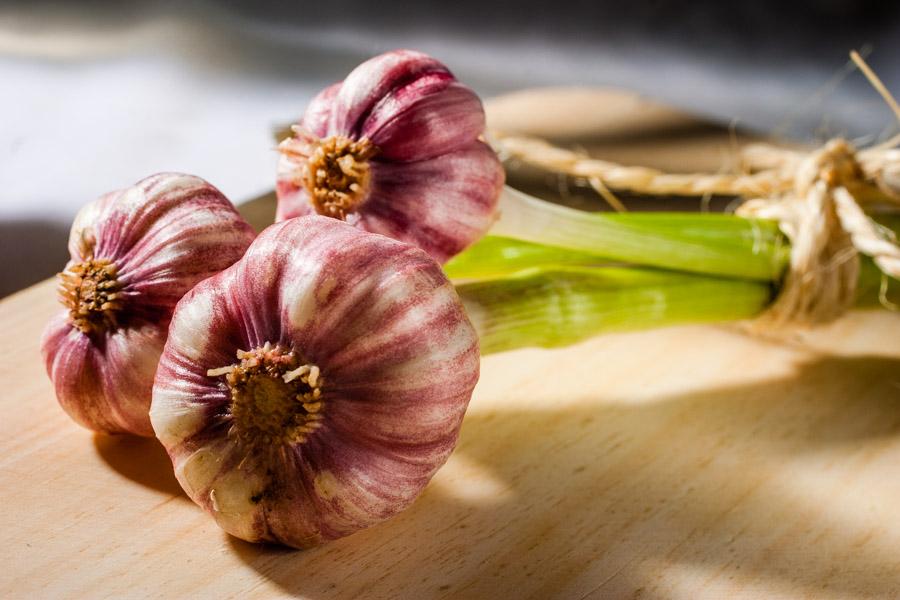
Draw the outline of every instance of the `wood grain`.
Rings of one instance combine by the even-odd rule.
[[[601,337],[567,349],[519,351],[488,357],[455,453],[412,508],[391,521],[323,547],[301,552],[247,544],[228,537],[182,494],[156,441],[95,435],[74,425],[57,406],[39,357],[39,333],[56,306],[52,282],[46,282],[0,301],[0,316],[6,360],[0,362],[0,503],[0,597],[5,598],[376,598],[897,598],[900,591],[900,316],[883,311],[856,312],[832,326],[802,336],[779,339],[750,338],[734,325],[674,328]]]
[[[253,546],[227,537],[180,492],[161,448],[153,441],[95,435],[72,424],[57,406],[38,357],[38,333],[55,306],[51,284],[44,283],[1,302],[0,312],[8,358],[0,366],[3,387],[0,444],[4,543],[0,548],[0,597],[9,598],[292,596],[315,598],[723,598],[829,598],[896,597],[900,590],[900,528],[896,508],[900,485],[900,318],[884,312],[855,313],[837,324],[791,343],[753,339],[731,326],[674,328],[650,332],[606,336],[569,349],[518,351],[488,358],[456,452],[413,508],[392,521],[321,548],[303,552]]]

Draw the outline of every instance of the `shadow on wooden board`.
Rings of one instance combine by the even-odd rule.
[[[455,497],[452,490],[432,484],[412,508],[390,522],[308,552],[230,541],[239,558],[292,594],[315,598],[494,598],[499,590],[515,591],[515,598],[669,598],[661,574],[677,568],[711,581],[721,579],[747,582],[746,590],[779,590],[789,597],[896,597],[900,584],[896,547],[869,539],[855,510],[836,515],[821,499],[842,494],[841,478],[828,475],[830,451],[850,455],[862,465],[874,455],[870,450],[900,433],[899,360],[874,357],[820,358],[805,365],[792,377],[665,398],[649,404],[629,405],[614,398],[595,398],[573,410],[555,410],[550,406],[471,414],[466,419],[459,448],[452,459],[475,464],[507,492],[489,494],[480,500]],[[827,487],[817,487],[802,478],[784,480],[784,464],[819,463]],[[847,379],[872,382],[866,394],[849,398],[845,393]],[[872,485],[872,494],[884,494],[884,488]]]
[[[174,475],[171,461],[161,444],[155,439],[126,435],[111,435],[96,433],[93,440],[96,452],[105,463],[122,476],[146,487],[189,500],[181,488]]]
[[[239,212],[257,232],[260,232],[268,226],[275,222],[276,197],[273,191],[252,199],[237,206]]]

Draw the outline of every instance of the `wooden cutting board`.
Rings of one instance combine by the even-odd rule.
[[[649,332],[609,335],[566,349],[516,351],[486,358],[457,451],[410,510],[388,522],[318,549],[299,551],[252,545],[230,538],[182,494],[156,441],[95,435],[73,424],[57,406],[39,357],[39,332],[57,306],[49,280],[0,302],[5,360],[0,363],[0,503],[0,598],[250,597],[359,598],[896,598],[900,593],[900,317],[887,311],[855,312],[830,327],[779,339],[753,338],[734,325],[676,327]],[[500,99],[489,106],[492,125],[578,141],[579,132],[596,141],[604,156],[678,168],[683,140],[700,163],[729,146],[728,135],[632,97],[600,92],[554,90]],[[272,212],[270,199],[246,208],[257,220]],[[627,116],[634,126],[653,126],[667,135],[629,133]]]

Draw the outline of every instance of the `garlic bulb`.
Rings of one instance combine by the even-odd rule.
[[[312,216],[280,222],[262,232],[239,263],[196,286],[177,306],[154,385],[151,419],[156,433],[173,460],[176,476],[188,495],[231,534],[248,541],[272,541],[296,547],[307,547],[346,535],[390,517],[410,504],[450,454],[479,372],[478,340],[454,289],[434,260],[413,246],[368,233],[334,219]]]
[[[475,92],[458,82],[445,65],[422,53],[399,49],[373,58],[355,68],[344,81],[328,87],[312,100],[292,137],[281,143],[277,180],[278,220],[316,213],[341,219],[366,230],[415,244],[442,263],[482,236],[496,219],[496,207],[504,179],[503,169],[493,150],[479,139],[485,128],[483,107]]]
[[[73,420],[91,429],[113,433],[124,432],[153,436],[148,414],[153,378],[175,304],[193,285],[237,261],[252,241],[255,234],[220,191],[198,177],[167,172],[147,178],[128,188],[105,195],[81,209],[72,226],[69,241],[70,260],[60,276],[60,300],[66,309],[54,317],[45,330],[42,341],[42,353],[59,402]]]

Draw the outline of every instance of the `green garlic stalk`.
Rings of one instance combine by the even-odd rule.
[[[502,278],[459,284],[457,290],[478,333],[482,355],[528,346],[553,347],[568,345],[602,333],[663,326],[688,322],[708,322],[749,318],[761,312],[771,300],[773,289],[766,283],[747,280],[717,278],[657,270],[619,267],[551,267],[534,267]]]
[[[788,261],[790,248],[773,221],[738,218],[730,215],[681,213],[592,213],[564,207],[533,197],[506,186],[500,200],[501,216],[490,232],[494,235],[503,236],[633,264],[711,275],[770,281],[779,277]]]
[[[445,271],[456,283],[457,290],[479,335],[482,355],[524,347],[555,347],[567,345],[607,332],[642,329],[676,324],[729,321],[752,318],[762,313],[777,294],[777,282],[703,275],[650,268],[614,265],[597,256],[489,235],[446,264]],[[866,306],[890,302],[884,295],[882,274],[870,260],[862,260],[857,305]]]

